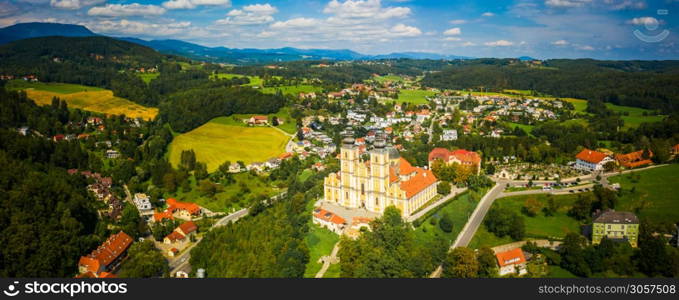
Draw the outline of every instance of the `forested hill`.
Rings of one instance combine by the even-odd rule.
[[[533,90],[559,97],[568,97],[588,99],[596,99],[621,105],[669,111],[679,111],[679,61],[600,61],[587,59],[573,60],[549,60],[542,62],[526,62],[510,59],[478,59],[480,60],[457,61],[443,71],[427,74],[423,80],[424,85],[438,88],[457,89],[482,89],[490,91],[508,89]]]

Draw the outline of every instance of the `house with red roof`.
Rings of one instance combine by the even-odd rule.
[[[516,274],[523,275],[527,273],[526,266],[526,259],[523,252],[521,248],[517,248],[504,252],[496,253],[496,257],[499,267],[498,274],[501,276],[512,274]]]
[[[111,236],[96,249],[86,256],[81,256],[78,265],[79,273],[84,274],[90,272],[97,277],[104,272],[109,272],[115,269],[125,257],[128,250],[133,241],[133,238],[121,231],[120,232]]]
[[[161,212],[155,212],[153,215],[153,221],[156,222],[161,222],[164,220],[174,220],[174,216],[173,216],[172,212],[165,210],[167,211]]]
[[[673,146],[671,150],[671,153],[675,155],[679,155],[679,144],[677,144]]]
[[[190,220],[194,217],[200,216],[202,212],[202,208],[198,205],[194,203],[184,202],[180,202],[173,198],[169,198],[166,202],[168,206],[167,211],[171,212],[174,216],[181,219]]]
[[[479,174],[481,169],[481,158],[479,154],[475,152],[462,149],[451,151],[445,148],[434,148],[429,154],[428,159],[430,168],[436,160],[440,160],[447,164],[451,164],[455,163],[460,165],[469,167],[477,173],[475,174]]]
[[[648,165],[652,163],[651,157],[653,157],[652,152],[648,151],[648,157],[644,158],[643,150],[638,151],[625,154],[619,154],[615,155],[615,159],[618,163],[618,164],[627,168],[635,168]]]
[[[337,234],[341,234],[347,225],[346,220],[338,215],[334,213],[320,208],[314,209],[313,219],[313,223],[328,229],[333,232]]]
[[[251,117],[248,120],[248,124],[251,125],[268,125],[268,116],[256,115]]]
[[[604,153],[597,151],[591,150],[586,148],[579,152],[576,156],[576,162],[574,168],[579,170],[591,172],[603,170],[604,165],[609,162],[613,162],[613,159],[608,155]]]

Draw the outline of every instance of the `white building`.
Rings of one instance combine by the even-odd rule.
[[[143,193],[136,193],[133,198],[133,202],[139,211],[141,215],[144,215],[153,214],[153,209],[149,196]]]
[[[443,141],[454,141],[458,139],[458,135],[457,130],[453,129],[449,130],[443,130],[443,133],[440,138],[442,142]]]
[[[592,150],[587,149],[583,149],[580,153],[576,155],[576,162],[573,168],[577,169],[590,172],[603,170],[603,166],[608,163],[614,161],[611,157],[604,153]]]

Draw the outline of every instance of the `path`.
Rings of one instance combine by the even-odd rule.
[[[315,278],[323,278],[324,275],[327,270],[330,266],[332,264],[334,264],[339,263],[339,259],[337,256],[339,249],[340,242],[338,241],[335,245],[332,251],[330,256],[325,256],[320,259],[323,261],[323,265],[319,271],[315,276]]]

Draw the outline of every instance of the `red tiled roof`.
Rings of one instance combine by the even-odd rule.
[[[85,266],[89,272],[98,272],[101,267],[106,267],[114,261],[127,250],[133,241],[130,236],[121,231],[117,234],[111,236],[100,246],[87,256],[80,257],[79,266]]]
[[[592,163],[597,164],[607,157],[608,155],[604,154],[604,153],[584,148],[581,152],[576,155],[576,158],[580,160]]]
[[[171,211],[165,211],[163,212],[154,213],[153,218],[155,222],[160,222],[165,219],[174,220],[174,218]]]
[[[180,233],[176,231],[173,231],[164,238],[166,238],[168,239],[173,243],[179,240],[182,240],[186,237]]]
[[[200,213],[201,207],[194,203],[182,202],[180,202],[173,198],[168,198],[167,201],[168,207],[167,211],[173,212],[176,210],[185,210],[189,212],[190,214],[195,215],[199,213]]]
[[[268,117],[266,116],[253,116],[252,118],[255,120],[268,120]]]
[[[431,170],[425,170],[417,168],[417,174],[408,180],[401,183],[400,186],[401,189],[406,192],[406,197],[410,198],[433,184],[435,184],[437,180],[435,176]]]
[[[643,150],[638,151],[626,154],[619,154],[615,156],[616,161],[620,164],[626,167],[632,168],[653,163],[650,159],[643,159]],[[653,154],[649,152],[649,157],[653,157]]]
[[[450,151],[444,148],[434,148],[430,153],[428,158],[430,162],[431,161],[438,159],[448,162],[453,158],[457,159],[464,164],[478,164],[482,161],[478,153],[461,149]]]
[[[515,248],[515,249],[508,251],[496,254],[496,257],[500,266],[503,267],[508,265],[519,264],[526,262],[525,257],[521,248]]]
[[[314,214],[315,217],[322,220],[336,224],[341,225],[341,224],[345,224],[346,222],[343,218],[329,211],[322,209],[318,209]]]
[[[177,228],[179,229],[185,234],[189,234],[197,230],[197,225],[192,221],[188,221],[183,223]]]

